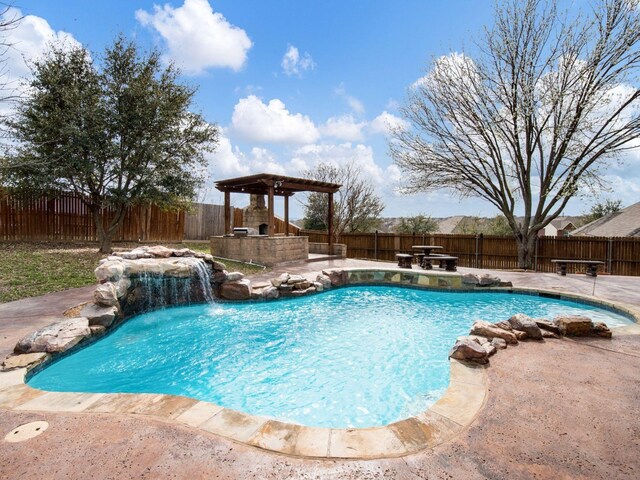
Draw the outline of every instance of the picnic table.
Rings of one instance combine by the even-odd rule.
[[[419,260],[419,265],[424,269],[432,269],[431,261],[429,258],[434,250],[442,250],[443,248],[442,246],[434,245],[415,245],[411,248],[415,250],[419,250],[423,253],[416,254],[416,256]]]
[[[583,264],[587,266],[586,275],[590,276],[597,277],[597,271],[598,265],[602,265],[605,263],[601,261],[588,260],[560,259],[554,259],[550,262],[557,264],[557,273],[562,276],[566,276],[567,272],[567,264]]]

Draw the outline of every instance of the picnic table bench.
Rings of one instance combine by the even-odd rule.
[[[428,264],[425,260],[425,258],[431,255],[434,250],[442,250],[443,248],[442,246],[434,245],[413,245],[412,249],[422,252],[414,254],[414,255],[418,261],[418,264],[424,269],[431,269],[430,263]]]
[[[598,265],[602,265],[605,263],[601,261],[585,260],[559,259],[554,259],[550,262],[557,264],[557,273],[562,276],[566,276],[567,272],[567,264],[583,264],[587,266],[586,275],[590,276],[597,277],[597,271]]]
[[[440,254],[432,254],[424,257],[424,269],[433,269],[432,261],[439,261],[440,268],[444,267],[446,271],[457,271],[457,265],[458,257],[448,255]]]
[[[412,268],[413,254],[408,254],[398,253],[397,252],[396,257],[398,261],[398,267],[411,269]]]

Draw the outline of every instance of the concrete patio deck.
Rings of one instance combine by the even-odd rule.
[[[640,352],[640,335],[614,334],[614,339],[550,340],[543,346],[525,342],[492,358],[489,370],[489,394],[486,406],[472,425],[452,441],[421,453],[397,459],[364,461],[306,460],[269,453],[190,428],[134,415],[0,411],[0,432],[4,435],[18,425],[32,420],[46,420],[51,425],[45,433],[23,443],[10,443],[0,440],[0,478],[304,478],[447,478],[451,479],[500,478],[637,478],[640,474]],[[0,354],[10,351],[20,336],[55,320],[56,313],[87,299],[91,291],[91,287],[0,305]],[[590,277],[512,272],[492,272],[518,286],[591,294],[594,280]],[[640,306],[640,278],[599,276],[596,281],[595,297]],[[327,262],[290,264],[253,278],[270,279],[280,272],[305,273],[325,268],[390,267],[388,263],[347,260],[334,260]]]

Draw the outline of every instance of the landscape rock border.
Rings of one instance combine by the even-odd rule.
[[[612,332],[604,322],[594,322],[588,317],[576,315],[563,315],[557,316],[551,321],[544,319],[534,319],[522,313],[514,314],[509,320],[492,323],[482,320],[475,321],[471,327],[469,335],[459,337],[450,352],[449,357],[457,360],[485,365],[489,362],[489,357],[496,353],[498,349],[506,349],[508,345],[517,345],[520,341],[527,340],[542,341],[547,338],[559,338],[563,336],[578,337],[593,337],[612,338]]]

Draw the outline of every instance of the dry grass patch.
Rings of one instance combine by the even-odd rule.
[[[7,302],[83,286],[95,284],[94,270],[104,255],[97,252],[97,247],[95,243],[88,244],[48,242],[0,242],[0,303]],[[264,271],[261,267],[223,260],[229,271],[240,271],[247,275]],[[186,243],[180,244],[165,244],[169,248],[188,248],[209,254],[209,245],[205,243]],[[116,251],[129,250],[139,245],[135,243],[120,243],[113,246]]]

